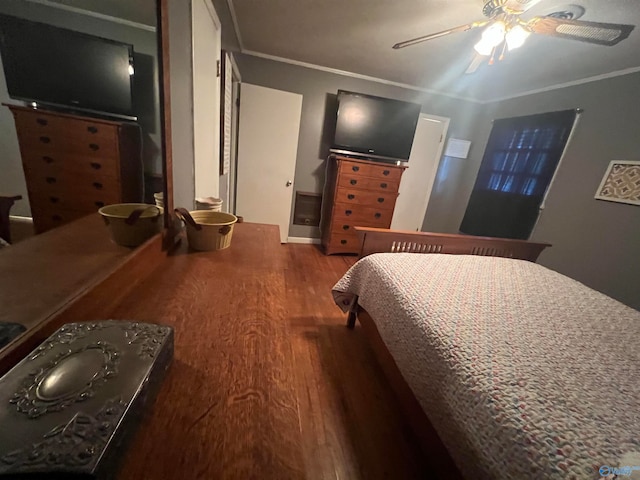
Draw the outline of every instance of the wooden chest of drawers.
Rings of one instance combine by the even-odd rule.
[[[35,231],[40,233],[96,211],[102,206],[114,203],[141,202],[143,197],[143,172],[141,152],[141,135],[139,127],[135,124],[98,119],[20,107],[11,105],[16,127]]]
[[[327,170],[327,186],[323,206],[322,243],[326,254],[343,253],[359,253],[359,244],[354,226],[390,228],[402,174],[405,167],[337,156],[328,158],[330,163]]]

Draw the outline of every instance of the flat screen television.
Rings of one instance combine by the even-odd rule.
[[[416,128],[421,108],[418,104],[340,90],[338,90],[338,110],[334,143],[332,152],[364,156],[372,159],[405,161],[409,159]]]
[[[127,44],[45,24],[6,15],[0,15],[0,50],[9,96],[14,99],[80,111],[135,119],[132,101],[133,47]]]

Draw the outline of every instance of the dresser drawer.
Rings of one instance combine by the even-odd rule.
[[[370,190],[376,192],[386,192],[397,193],[399,188],[399,181],[393,181],[385,179],[379,179],[364,177],[354,174],[343,174],[338,179],[338,187],[357,189]]]
[[[393,214],[392,210],[359,206],[341,203],[336,203],[333,208],[332,223],[332,227],[335,225],[347,225],[386,228],[390,226]]]
[[[95,158],[88,156],[57,152],[49,152],[45,150],[31,149],[31,151],[24,153],[22,157],[24,168],[32,172],[36,172],[41,173],[47,176],[56,176],[64,173],[75,175],[94,177],[119,177],[119,166],[116,158]]]
[[[36,233],[41,233],[65,224],[88,215],[88,213],[74,210],[59,209],[51,208],[53,209],[39,210],[34,210],[32,214]]]
[[[47,192],[38,191],[31,194],[30,197],[31,210],[57,208],[62,209],[75,210],[90,213],[95,212],[103,206],[116,203],[120,203],[120,199],[112,192],[68,192],[64,191],[56,192],[51,191]]]
[[[111,125],[86,119],[87,120],[65,117],[36,110],[30,111],[18,110],[14,110],[14,114],[17,131],[21,134],[28,132],[37,138],[42,137],[74,139],[82,143],[115,144],[117,140],[118,131],[118,125]]]
[[[113,203],[119,203],[121,200],[120,189],[116,178],[95,176],[93,177],[68,174],[66,172],[56,175],[45,175],[38,171],[25,170],[27,183],[30,196],[62,199],[63,197],[71,200],[83,198],[91,202],[101,201],[106,204]]]
[[[19,142],[22,155],[28,155],[36,152],[42,154],[51,156],[65,154],[72,154],[85,156],[93,158],[107,158],[112,159],[118,157],[118,149],[115,138],[85,138],[85,136],[75,136],[67,132],[53,132],[40,134],[32,131],[19,131]]]
[[[325,249],[328,254],[337,253],[359,253],[360,249],[360,243],[357,235],[351,234],[332,234],[329,237],[328,241],[325,245]]]
[[[344,220],[341,222],[334,220],[331,226],[331,232],[330,230],[331,235],[355,235],[357,234],[354,227],[357,225],[350,220]]]
[[[380,179],[386,179],[392,181],[399,182],[402,174],[402,169],[395,166],[382,164],[380,165],[374,165],[362,163],[343,160],[340,166],[340,175],[354,174],[362,176]]]
[[[389,209],[393,210],[397,197],[397,193],[389,193],[361,190],[354,188],[339,187],[336,191],[335,201],[341,203],[355,205],[367,206],[384,209]]]

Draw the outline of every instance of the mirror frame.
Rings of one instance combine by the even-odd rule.
[[[58,305],[52,305],[49,313],[44,321],[29,329],[0,350],[0,377],[23,359],[39,344],[65,323],[85,321],[96,312],[112,308],[117,299],[131,291],[135,282],[131,282],[131,278],[144,279],[166,258],[167,252],[177,244],[176,236],[179,231],[174,222],[173,207],[173,176],[171,122],[168,0],[155,0],[156,10],[156,38],[158,54],[159,110],[161,122],[161,133],[163,188],[165,206],[163,231],[132,251],[124,260],[102,274],[96,275],[95,281],[83,288],[72,293],[62,308]],[[130,285],[129,289],[123,289],[122,285]]]
[[[174,204],[173,199],[173,174],[171,124],[171,111],[169,37],[168,0],[156,0],[156,35],[159,54],[158,79],[161,84],[159,89],[160,99],[161,133],[163,182],[164,210],[164,216],[163,249],[170,250],[176,243],[175,237],[177,232],[174,226],[173,217]]]

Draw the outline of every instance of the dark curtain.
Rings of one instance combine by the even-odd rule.
[[[520,239],[528,239],[537,219],[542,201],[561,157],[572,128],[576,114],[575,110],[564,111],[496,120],[492,129],[481,165],[460,229],[462,233],[473,235]]]

